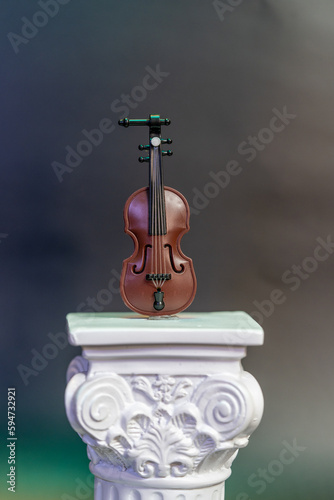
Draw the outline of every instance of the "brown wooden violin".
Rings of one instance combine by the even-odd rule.
[[[163,181],[162,156],[172,155],[172,151],[161,151],[161,144],[171,144],[172,139],[161,139],[161,126],[171,124],[169,119],[161,119],[159,115],[150,115],[148,119],[123,119],[118,122],[124,127],[145,125],[149,127],[149,145],[140,145],[139,150],[149,150],[149,157],[140,157],[139,162],[149,162],[149,186],[139,189],[130,196],[125,205],[124,212],[125,232],[131,236],[135,246],[133,254],[123,262],[120,284],[121,295],[125,304],[132,310],[142,314],[151,316],[166,315],[173,315],[187,308],[193,300],[196,292],[196,279],[191,258],[185,257],[180,248],[180,241],[182,237],[189,229],[189,206],[184,196],[173,188],[165,187]]]

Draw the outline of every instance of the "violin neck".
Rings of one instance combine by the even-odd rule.
[[[162,159],[160,144],[157,146],[150,145],[149,178],[149,235],[163,235],[167,234],[166,215],[165,204],[164,185],[163,180]]]

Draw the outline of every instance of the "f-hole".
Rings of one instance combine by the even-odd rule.
[[[137,267],[136,263],[135,266],[134,264],[132,270],[134,274],[141,274],[144,270],[146,265],[147,257],[147,248],[152,248],[152,245],[148,244],[146,246],[145,244],[143,260],[141,268],[137,271],[136,269]]]
[[[173,256],[172,248],[170,244],[165,244],[164,247],[169,249],[169,254],[171,265],[172,268],[175,273],[182,273],[184,270],[184,265],[182,264],[180,264],[180,268],[179,270],[177,269],[176,268]]]

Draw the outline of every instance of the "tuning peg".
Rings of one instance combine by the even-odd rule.
[[[165,155],[169,156],[173,155],[173,152],[170,150],[166,150],[168,151],[162,151],[162,156],[167,156]]]
[[[148,145],[142,145],[142,144],[138,146],[138,149],[142,151],[143,150],[147,150],[151,147]]]
[[[130,125],[130,120],[127,118],[123,118],[125,119],[120,119],[118,122],[118,124],[122,126],[127,127]]]
[[[138,160],[140,163],[147,162],[149,162],[150,158],[151,157],[139,157]]]
[[[171,144],[173,142],[171,138],[166,138],[168,139],[162,139],[161,142],[163,144]]]

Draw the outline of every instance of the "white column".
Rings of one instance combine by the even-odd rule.
[[[250,316],[241,312],[224,312],[220,313],[182,313],[176,318],[149,319],[130,313],[75,313],[67,316],[70,343],[82,346],[82,355],[75,358],[69,366],[65,403],[69,421],[87,445],[90,469],[95,476],[95,500],[224,500],[224,482],[231,473],[231,465],[240,448],[246,446],[250,435],[259,424],[263,410],[263,399],[261,389],[253,376],[243,370],[241,360],[246,354],[246,346],[262,345],[263,330]]]

